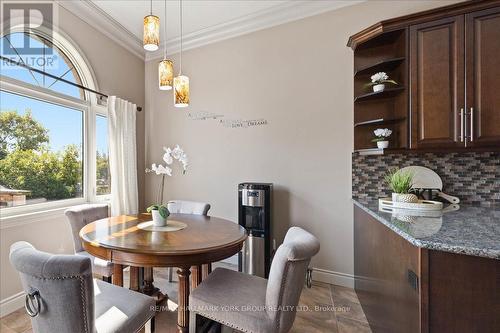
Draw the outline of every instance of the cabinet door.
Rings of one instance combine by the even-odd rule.
[[[410,52],[411,70],[410,74],[411,96],[411,148],[432,148],[463,147],[462,126],[463,118],[460,111],[464,106],[464,16],[462,15],[411,26],[410,31]]]
[[[472,13],[466,15],[466,77],[467,125],[468,146],[478,147],[483,146],[500,146],[500,7],[489,9]]]

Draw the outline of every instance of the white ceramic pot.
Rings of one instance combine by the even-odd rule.
[[[384,91],[385,87],[385,84],[378,84],[373,86],[373,91],[376,92],[380,92]]]
[[[167,221],[167,219],[162,217],[159,212],[158,210],[152,210],[151,213],[152,213],[153,225],[159,227],[165,226]]]
[[[389,144],[389,141],[377,141],[377,147],[380,149],[384,149],[388,148]]]
[[[392,193],[392,201],[395,202],[415,203],[418,202],[418,197],[414,194],[408,194],[396,193]]]

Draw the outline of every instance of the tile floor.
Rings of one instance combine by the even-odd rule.
[[[357,297],[353,289],[321,283],[314,283],[311,289],[304,288],[299,303],[301,311],[298,311],[291,333],[317,333],[321,332],[338,333],[367,333],[371,332]],[[170,296],[166,304],[170,308],[157,315],[156,324],[156,333],[176,333],[176,316],[177,282],[168,283],[166,269],[155,269],[155,285],[159,287]],[[29,318],[24,309],[20,309],[0,319],[0,333],[28,333],[32,332]],[[124,284],[128,286],[128,273],[124,272]],[[235,268],[231,265],[220,263],[215,266],[223,266],[229,268]],[[231,331],[225,329],[224,332]]]

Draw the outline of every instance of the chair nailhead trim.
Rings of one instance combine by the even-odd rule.
[[[80,283],[80,290],[83,309],[84,328],[85,332],[89,332],[88,327],[88,325],[86,313],[86,307],[84,294],[83,277],[81,276],[75,276],[73,275],[69,276],[47,277],[42,277],[34,275],[33,275],[29,277],[35,278],[41,280],[59,280],[74,279],[78,279]]]
[[[83,316],[84,322],[84,326],[85,332],[88,332],[88,323],[86,313],[86,307],[84,293],[84,285],[83,287],[84,282],[82,277],[80,275],[78,278],[80,282],[80,286],[81,294]]]
[[[208,315],[204,313],[196,313],[202,316],[220,323],[246,333],[253,333],[253,332],[243,328],[237,326],[231,323],[227,322],[223,320],[218,319],[210,315]]]

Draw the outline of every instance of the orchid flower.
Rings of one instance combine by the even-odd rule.
[[[173,158],[175,158],[177,161],[181,157],[184,152],[183,151],[179,146],[180,145],[176,145],[176,147],[172,150],[172,154]]]
[[[156,175],[166,174],[167,175],[172,176],[172,169],[168,167],[161,165],[162,164],[156,165],[154,162],[152,165],[152,169],[151,171],[156,173]]]
[[[161,182],[159,185],[158,199],[160,204],[163,202],[163,196],[165,179],[165,175],[172,176],[172,168],[168,166],[173,164],[174,160],[178,160],[182,165],[183,170],[183,174],[185,174],[187,170],[188,164],[188,157],[186,153],[182,149],[179,145],[176,145],[174,149],[172,149],[169,147],[163,147],[164,153],[162,158],[166,165],[159,164],[153,163],[150,170],[148,167],[145,171],[148,173],[154,172],[158,175],[162,176]]]
[[[163,160],[167,165],[171,165],[173,163],[173,159],[171,153],[170,148],[168,148],[163,156]]]

